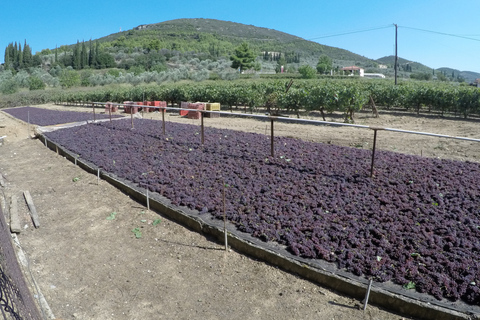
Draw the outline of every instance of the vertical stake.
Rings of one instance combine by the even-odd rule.
[[[162,123],[163,131],[163,135],[165,135],[165,115],[166,109],[162,107],[161,109],[162,115]]]
[[[95,109],[95,105],[96,104],[92,103],[93,112],[94,122],[96,121]]]
[[[100,168],[98,166],[97,171],[97,185],[99,185],[100,172]]]
[[[275,119],[271,118],[271,156],[274,157],[274,120]]]
[[[30,124],[29,115],[29,111],[27,111],[27,119],[28,127],[27,125],[28,136],[30,139]]]
[[[371,279],[370,278],[367,290],[366,295],[363,302],[364,302],[364,305],[363,310],[365,311],[367,307],[368,302],[370,293],[373,280]]]
[[[201,143],[203,147],[204,144],[204,113],[202,110],[200,114],[201,120]]]
[[[374,162],[375,158],[376,144],[377,132],[378,130],[382,130],[385,128],[378,128],[370,127],[370,129],[374,130],[374,137],[372,153],[371,166],[370,178],[371,177],[373,177],[374,169]]]
[[[228,243],[226,225],[226,207],[225,192],[226,187],[225,185],[225,181],[223,178],[223,204],[224,226],[225,244],[225,251],[228,251]]]
[[[148,211],[150,210],[149,199],[149,190],[147,185],[146,194],[147,209]]]
[[[109,113],[110,123],[112,123],[112,113],[111,115],[112,110],[112,106],[110,103],[109,108]]]

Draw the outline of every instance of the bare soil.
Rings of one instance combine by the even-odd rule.
[[[40,228],[34,229],[26,205],[19,201],[24,229],[18,238],[29,259],[28,280],[33,274],[55,317],[65,319],[341,319],[382,319],[389,320],[406,318],[369,305],[366,311],[361,310],[360,301],[343,296],[267,264],[231,250],[225,251],[223,245],[187,229],[147,209],[107,183],[88,173],[45,147],[38,139],[30,139],[27,125],[0,112],[0,137],[6,135],[0,148],[0,170],[6,181],[5,196],[16,194],[21,200],[24,189],[31,193],[40,217]],[[377,148],[387,150],[426,156],[475,161],[480,160],[480,149],[477,143],[433,137],[378,131]],[[379,118],[373,118],[371,114],[364,112],[357,115],[356,123],[361,124],[476,138],[480,137],[478,121],[394,113],[381,113]],[[368,129],[298,124],[275,122],[275,134],[297,137],[302,139],[370,149],[373,142],[373,131]],[[222,117],[205,119],[205,125],[270,134],[270,122],[242,118]],[[200,120],[186,119],[168,112],[165,120],[200,124]],[[144,118],[162,119],[160,113],[147,113]],[[65,110],[73,108],[44,105],[40,107]],[[328,120],[341,121],[341,115],[330,115]],[[133,231],[137,227],[141,234],[138,239]],[[91,111],[78,107],[73,110]],[[312,114],[304,117],[311,118],[318,116]]]

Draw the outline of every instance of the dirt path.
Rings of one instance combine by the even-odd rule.
[[[25,229],[18,237],[29,258],[31,270],[56,317],[64,319],[295,319],[402,319],[402,317],[371,306],[365,312],[358,309],[360,302],[337,294],[264,263],[231,251],[225,252],[221,243],[214,242],[146,209],[104,181],[97,182],[96,176],[87,173],[48,149],[37,140],[27,138],[27,126],[0,113],[0,136],[8,135],[0,149],[0,172],[4,175],[7,185],[4,191],[6,195],[17,194],[20,200],[23,190],[30,190],[40,216],[41,228],[34,229],[24,204],[20,205]],[[478,146],[463,142],[433,140],[418,135],[412,143],[398,136],[391,137],[383,134],[379,142],[380,148],[433,156],[467,159],[478,161],[480,155]],[[392,127],[466,136],[478,136],[478,122],[383,115],[378,120],[365,113],[356,122]],[[305,139],[368,148],[372,138],[372,131],[353,130],[277,123],[276,130],[277,134],[294,135]],[[247,129],[264,134],[267,123],[251,120],[219,118],[206,120],[211,125],[233,129]],[[194,123],[200,122],[167,114],[167,120]],[[141,232],[136,239],[134,228]],[[147,118],[160,116],[150,113]]]

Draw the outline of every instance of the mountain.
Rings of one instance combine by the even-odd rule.
[[[97,39],[105,47],[118,48],[127,47],[132,48],[136,46],[160,48],[184,52],[201,52],[223,56],[229,56],[238,45],[245,41],[259,56],[264,52],[279,52],[299,55],[303,63],[317,63],[319,56],[326,55],[332,58],[337,65],[350,64],[356,64],[362,66],[368,66],[377,64],[372,60],[344,49],[327,46],[276,30],[220,20],[200,18],[196,19],[178,19],[152,24],[140,25],[135,28]]]
[[[480,73],[473,72],[471,71],[462,71],[455,69],[444,67],[443,67],[436,70],[443,72],[447,77],[456,78],[460,77],[471,83],[475,81],[476,79],[480,78]]]
[[[296,68],[305,64],[316,66],[320,55],[327,55],[332,59],[334,67],[342,67],[355,65],[364,68],[367,73],[382,73],[388,76],[394,76],[394,56],[389,56],[374,60],[343,49],[327,46],[276,30],[233,22],[211,19],[196,18],[194,19],[178,19],[152,24],[141,25],[129,30],[112,34],[95,40],[95,54],[102,54],[94,66],[98,69],[115,66],[122,69],[130,70],[134,68],[150,71],[154,70],[159,71],[168,68],[177,68],[182,65],[191,70],[195,68],[205,68],[205,60],[215,61],[219,60],[218,68],[230,69],[228,58],[242,42],[247,42],[261,60],[262,73],[274,73],[276,64],[280,54],[286,58],[287,65]],[[412,73],[435,75],[437,71],[420,63],[402,58],[398,58],[399,76],[408,79]],[[447,78],[458,80],[462,78],[470,82],[480,77],[479,73],[442,68],[438,70]],[[66,46],[60,46],[59,51],[64,54],[59,58],[59,63],[64,66],[71,66],[77,69],[73,60],[79,44]],[[207,65],[209,71],[216,66]],[[86,47],[93,48],[90,42]],[[100,52],[96,49],[100,43]],[[451,77],[452,71],[455,76]]]
[[[462,71],[455,69],[444,67],[435,69],[435,74],[442,72],[447,78],[457,80],[462,77],[466,82],[474,82],[476,78],[480,78],[480,73],[469,71]],[[426,73],[431,74],[434,72],[433,69],[420,63],[401,58],[399,56],[398,60],[399,70],[404,71],[415,73]],[[387,56],[376,60],[376,61],[393,69],[395,61],[395,56]]]
[[[400,57],[398,57],[397,64],[398,62],[399,70],[400,70],[408,72],[421,73],[432,73],[432,68],[426,66],[420,63],[411,61]],[[391,55],[392,56],[388,56],[381,58],[377,59],[376,61],[382,64],[386,65],[391,68],[394,68],[395,60],[395,56]]]

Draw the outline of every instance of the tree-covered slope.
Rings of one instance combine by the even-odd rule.
[[[181,52],[193,51],[198,52],[204,52],[217,56],[229,55],[240,43],[245,42],[260,56],[262,52],[298,53],[303,58],[314,56],[317,60],[320,55],[324,54],[336,60],[342,60],[357,61],[357,63],[371,63],[370,59],[343,49],[323,45],[310,41],[276,30],[238,23],[211,19],[178,19],[159,23],[139,26],[130,30],[117,33],[98,39],[104,47],[129,48],[141,47],[155,49],[162,49],[177,50]]]

